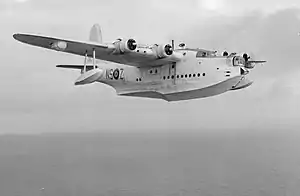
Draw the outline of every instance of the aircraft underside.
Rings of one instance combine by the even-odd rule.
[[[123,90],[120,88],[115,88],[118,95],[123,96],[139,97],[148,98],[161,99],[169,102],[202,98],[213,96],[221,94],[231,90],[235,90],[247,87],[253,83],[243,78],[243,76],[237,76],[232,78],[231,78],[213,85],[203,88],[195,88],[192,90],[188,90],[190,89],[188,84],[182,84],[179,86],[170,87],[166,92],[166,89],[156,90],[128,90],[130,89]],[[171,94],[170,91],[174,91]]]

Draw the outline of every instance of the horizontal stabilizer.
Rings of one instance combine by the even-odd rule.
[[[83,69],[84,67],[84,65],[81,65],[77,64],[79,65],[73,64],[75,65],[57,65],[55,66],[61,68],[76,69]],[[93,65],[86,65],[86,69],[89,70],[89,69],[93,69]],[[98,68],[97,64],[96,67],[97,68]]]

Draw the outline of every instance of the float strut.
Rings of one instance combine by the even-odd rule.
[[[96,56],[95,52],[96,54],[95,49],[93,49],[93,66],[94,70],[96,68],[95,61],[95,57]]]
[[[87,72],[86,71],[87,57],[87,50],[85,54],[84,66],[83,73]]]

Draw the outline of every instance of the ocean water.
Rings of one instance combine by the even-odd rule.
[[[139,134],[130,133],[126,134],[102,134],[98,133],[80,134],[66,134],[18,135],[0,136],[0,195],[7,196],[119,196],[182,196],[207,195],[211,196],[258,195],[272,196],[299,195],[300,191],[300,134],[295,131],[246,131],[203,133],[187,133],[183,130],[181,134],[169,132],[164,134],[155,133]]]

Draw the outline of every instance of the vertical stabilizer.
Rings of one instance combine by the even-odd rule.
[[[101,28],[99,24],[94,24],[90,31],[90,35],[89,40],[93,42],[102,43],[102,35]]]
[[[94,24],[91,29],[90,31],[89,40],[89,41],[97,43],[102,43],[102,35],[101,28],[99,24]],[[92,62],[94,60],[91,58],[87,57],[86,62],[87,64],[88,62],[88,64]],[[96,61],[97,63],[97,60]]]

